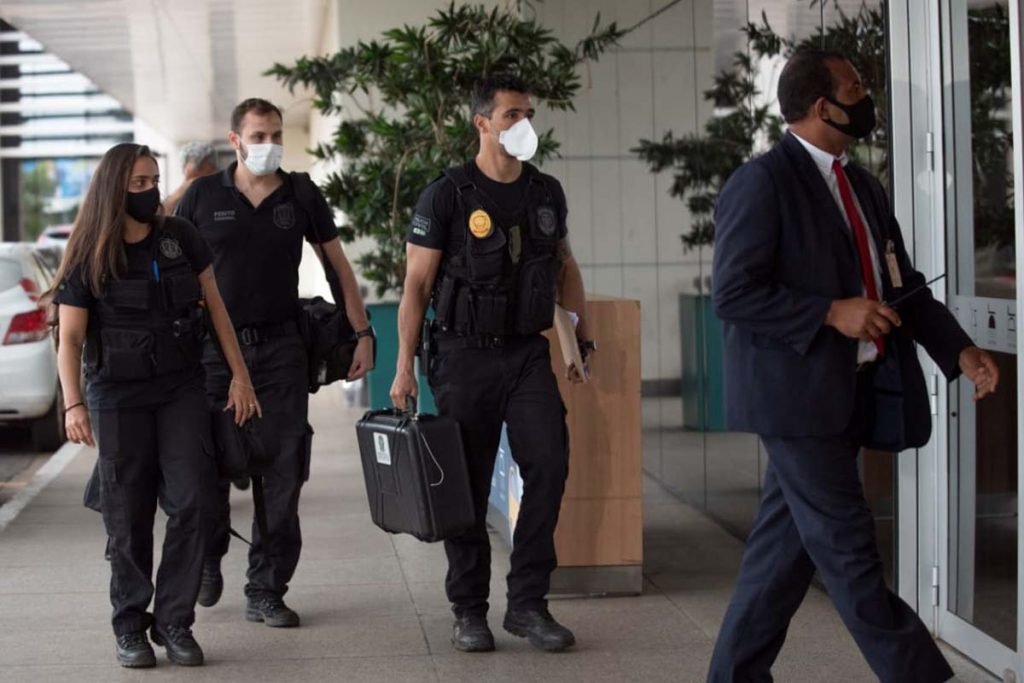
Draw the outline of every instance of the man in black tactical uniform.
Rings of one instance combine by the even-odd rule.
[[[457,650],[470,652],[493,651],[495,642],[487,622],[491,554],[486,522],[488,493],[503,422],[507,425],[511,450],[525,481],[525,492],[515,531],[504,629],[546,651],[561,651],[574,646],[574,635],[550,616],[545,598],[557,563],[553,538],[568,470],[568,439],[564,408],[552,370],[548,341],[540,334],[552,326],[555,301],[581,317],[576,331],[585,357],[595,348],[587,335],[583,282],[567,240],[565,195],[558,181],[525,163],[536,152],[538,141],[530,122],[534,112],[528,86],[514,75],[491,75],[476,84],[473,99],[474,124],[480,135],[480,152],[472,162],[450,169],[421,194],[408,234],[408,265],[399,316],[400,350],[391,398],[398,407],[419,392],[413,366],[419,339],[431,349],[427,374],[441,413],[456,420],[462,429],[478,521],[470,531],[444,543],[450,565],[445,587],[455,615],[452,642]],[[436,320],[421,330],[428,302],[433,304]],[[586,367],[571,373],[573,381],[582,381]]]
[[[264,538],[257,524],[253,526],[253,544],[249,556],[246,619],[275,627],[298,627],[300,617],[282,601],[298,562],[302,544],[298,507],[302,485],[308,478],[312,431],[307,423],[309,378],[307,353],[299,328],[298,273],[304,239],[314,245],[339,278],[345,312],[360,339],[348,379],[363,377],[373,366],[372,335],[356,279],[340,245],[331,209],[307,175],[280,171],[283,148],[283,124],[280,110],[268,101],[254,98],[239,103],[232,115],[230,141],[239,158],[222,172],[195,180],[176,210],[192,222],[212,249],[218,280],[265,416],[280,437],[280,454],[262,475],[268,538]],[[228,482],[221,482],[216,503],[219,518],[211,532],[198,603],[209,607],[219,600],[223,585],[219,560],[227,552],[230,508]],[[224,362],[212,343],[204,350],[207,392],[215,404],[224,399],[230,380]]]

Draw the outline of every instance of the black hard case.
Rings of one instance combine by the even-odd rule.
[[[408,533],[423,541],[434,542],[459,535],[473,526],[475,519],[473,499],[459,425],[449,418],[391,410],[368,412],[356,425],[357,435],[372,519],[377,526],[391,533]]]

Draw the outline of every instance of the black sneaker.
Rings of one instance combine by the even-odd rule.
[[[121,666],[127,668],[153,668],[156,664],[155,654],[144,631],[139,631],[120,635],[116,637],[116,651],[117,659]]]
[[[197,600],[198,604],[204,607],[211,607],[217,604],[223,592],[224,583],[219,560],[209,560],[204,563],[202,572],[201,585]]]
[[[575,638],[572,632],[558,623],[546,609],[509,609],[505,617],[503,626],[506,631],[515,636],[527,638],[534,647],[549,652],[561,652],[569,649],[575,645]]]
[[[183,627],[154,625],[151,630],[151,638],[156,645],[166,648],[166,652],[169,660],[174,663],[183,666],[201,666],[204,662],[204,654],[201,648],[192,635],[191,629]]]
[[[495,643],[493,635],[488,625],[486,616],[470,615],[457,618],[454,623],[451,641],[454,648],[462,652],[490,652],[495,650]]]
[[[282,628],[299,627],[300,619],[297,613],[286,606],[281,598],[273,595],[260,595],[248,598],[247,604],[246,619],[252,622],[262,622],[271,627]]]

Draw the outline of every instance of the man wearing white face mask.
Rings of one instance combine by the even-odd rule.
[[[552,326],[555,303],[583,316],[586,303],[580,272],[568,246],[566,198],[558,181],[527,163],[539,146],[531,121],[534,111],[527,84],[512,75],[494,75],[483,78],[475,87],[472,106],[481,149],[474,160],[448,170],[423,191],[409,227],[405,285],[399,313],[400,350],[391,398],[399,408],[419,392],[412,365],[417,348],[430,350],[422,356],[440,412],[457,420],[462,430],[477,514],[476,526],[461,536],[444,542],[449,562],[446,589],[455,617],[451,643],[458,651],[487,652],[496,646],[487,622],[491,554],[486,524],[487,499],[503,422],[507,425],[511,452],[525,480],[525,490],[514,533],[504,629],[546,651],[562,651],[575,645],[574,635],[548,613],[546,597],[557,562],[553,538],[568,469],[568,440],[564,409],[552,369],[548,341],[540,334]],[[576,331],[585,360],[596,348],[582,316]],[[423,327],[427,303],[434,305],[434,321]],[[569,374],[574,381],[583,381],[587,367]]]
[[[298,505],[301,488],[308,475],[312,431],[307,424],[309,386],[306,349],[299,332],[298,272],[304,239],[312,243],[337,274],[344,300],[339,301],[360,338],[348,379],[363,377],[373,366],[372,334],[355,277],[341,247],[331,210],[307,174],[281,172],[283,125],[280,109],[263,99],[248,99],[233,110],[229,139],[239,159],[221,173],[195,180],[176,210],[196,226],[212,250],[218,277],[267,425],[280,440],[280,450],[262,477],[268,537],[255,524],[249,560],[246,619],[277,627],[299,626],[299,616],[282,602],[298,562],[301,546]],[[219,561],[228,549],[229,512],[229,484],[222,481],[215,506],[217,519],[205,561],[199,604],[210,607],[219,600],[223,587]],[[208,394],[214,406],[220,403],[231,381],[218,350],[209,343],[204,352]]]

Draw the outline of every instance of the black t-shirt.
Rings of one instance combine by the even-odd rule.
[[[220,173],[196,179],[177,207],[176,214],[194,223],[214,254],[214,267],[218,284],[233,324],[238,328],[277,324],[295,319],[299,312],[298,293],[299,269],[304,239],[315,245],[326,243],[338,237],[331,211],[320,191],[309,192],[313,205],[305,207],[296,201],[292,175],[278,171],[284,182],[255,209],[233,183],[237,161]]]
[[[407,231],[407,241],[411,244],[437,250],[443,250],[449,256],[458,252],[465,240],[466,231],[458,205],[456,186],[447,176],[442,176],[426,187],[419,197],[412,220]],[[526,210],[529,199],[529,175],[525,169],[518,179],[511,183],[504,183],[490,179],[479,169],[474,161],[470,161],[464,167],[470,179],[477,187],[484,203],[484,208],[495,220],[496,224],[506,231],[515,225],[526,226],[527,222]],[[567,204],[563,189],[558,181],[552,176],[540,174],[550,193],[560,218],[559,225],[566,225]],[[559,238],[567,236],[563,228]],[[450,229],[457,224],[458,230]]]
[[[160,374],[146,380],[100,380],[86,370],[86,402],[91,410],[138,408],[164,403],[174,392],[190,382],[202,382],[202,367],[198,362],[195,367],[172,373]],[[167,217],[168,229],[178,241],[185,257],[197,275],[207,269],[213,262],[213,256],[193,225],[179,218]],[[153,229],[144,240],[136,243],[124,243],[125,269],[117,276],[123,280],[153,280],[153,261],[158,230]],[[60,285],[54,300],[59,304],[94,310],[97,300],[90,287],[83,279],[79,270],[71,273]]]

